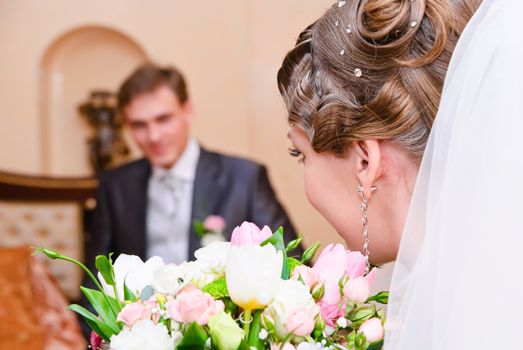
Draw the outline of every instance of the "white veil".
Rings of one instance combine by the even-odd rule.
[[[385,343],[385,350],[523,349],[523,187],[523,0],[485,0],[464,31],[451,60],[440,107],[421,166],[393,276]]]

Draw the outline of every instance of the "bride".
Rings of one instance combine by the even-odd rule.
[[[396,260],[388,315],[385,349],[488,349],[517,348],[523,310],[518,298],[523,286],[519,265],[523,240],[522,205],[523,137],[523,113],[521,107],[523,47],[519,26],[523,5],[520,0],[485,0],[467,25],[479,2],[472,0],[343,0],[338,2],[313,24],[301,33],[295,48],[288,53],[278,74],[278,84],[288,110],[289,137],[293,145],[289,153],[304,164],[306,194],[311,203],[336,229],[351,249],[362,249],[372,265]]]

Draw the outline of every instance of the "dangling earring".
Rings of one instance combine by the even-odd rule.
[[[369,274],[370,269],[369,256],[369,248],[368,225],[368,220],[367,216],[368,200],[364,192],[364,189],[362,185],[358,185],[358,191],[362,200],[360,207],[362,214],[362,223],[364,240],[363,249],[363,253],[365,260],[365,275]],[[375,186],[371,187],[371,192],[375,192],[376,188]]]

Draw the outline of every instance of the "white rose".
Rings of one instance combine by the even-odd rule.
[[[319,308],[316,304],[307,286],[300,282],[295,280],[286,280],[281,283],[275,298],[269,305],[264,312],[268,314],[274,320],[277,336],[281,339],[285,337],[287,333],[285,326],[290,315],[294,312],[300,310],[310,310],[310,314],[315,315],[319,314]]]
[[[144,263],[138,256],[122,254],[114,261],[113,265],[118,294],[121,301],[124,299],[124,282],[130,290],[138,296],[144,288],[152,283],[154,270],[155,271],[165,266],[162,259],[159,257],[152,257]],[[112,287],[106,284],[100,273],[98,273],[98,277],[103,287],[105,293],[114,297],[114,292]]]
[[[301,342],[301,343],[297,345],[296,349],[299,350],[322,350],[326,348],[320,343],[317,343]]]
[[[215,273],[219,272],[223,273],[227,261],[227,257],[230,251],[230,242],[215,242],[206,246],[195,251],[194,255],[199,263],[212,267]]]
[[[188,283],[186,273],[182,267],[173,264],[169,264],[155,271],[153,275],[152,286],[157,292],[165,294],[174,295],[182,288]]]
[[[166,328],[161,324],[155,324],[150,320],[140,320],[130,329],[125,329],[118,334],[111,337],[110,346],[110,350],[141,350],[145,349],[152,350],[172,350],[174,347],[174,341],[169,335]]]

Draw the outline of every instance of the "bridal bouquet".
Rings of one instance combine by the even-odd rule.
[[[277,349],[291,350],[342,349],[381,349],[383,336],[383,311],[377,305],[387,303],[388,293],[382,292],[370,297],[369,288],[374,279],[375,269],[365,276],[365,259],[361,253],[346,251],[342,245],[329,245],[322,251],[313,267],[308,266],[319,247],[317,243],[308,248],[301,257],[292,257],[292,251],[299,246],[301,238],[290,242],[285,248],[282,229],[274,233],[266,226],[261,230],[254,224],[245,222],[233,231],[230,242],[215,242],[195,252],[196,260],[178,265],[166,264],[157,256],[144,262],[136,256],[121,255],[113,262],[110,256],[97,256],[98,279],[94,277],[84,265],[55,251],[39,249],[50,258],[67,260],[81,266],[97,285],[97,290],[80,287],[98,315],[78,305],[71,305],[70,309],[80,314],[92,328],[91,345],[94,349],[133,350],[178,350],[191,349],[246,350]]]

